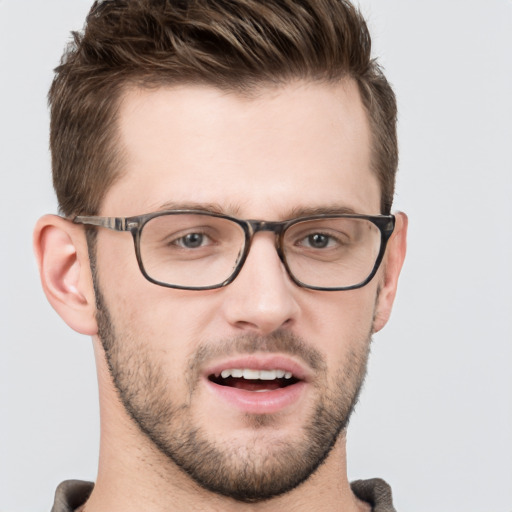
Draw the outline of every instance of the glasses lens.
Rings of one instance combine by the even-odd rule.
[[[229,278],[235,269],[243,250],[245,235],[243,229],[236,223],[227,219],[201,214],[166,214],[151,219],[143,227],[140,240],[140,249],[142,264],[148,276],[158,282],[181,287],[199,288],[219,285]]]
[[[299,222],[291,226],[285,233],[283,242],[284,252],[289,269],[296,279],[306,285],[328,289],[333,288],[351,287],[363,283],[372,273],[380,251],[381,243],[381,233],[377,226],[368,220],[356,218],[337,218],[333,217]]]

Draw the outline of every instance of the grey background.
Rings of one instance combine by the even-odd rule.
[[[508,0],[437,0],[414,2],[407,0],[363,0],[360,4],[373,32],[375,55],[379,56],[399,97],[401,159],[395,208],[405,210],[410,216],[409,252],[392,321],[376,338],[365,390],[349,430],[349,475],[351,479],[380,476],[392,483],[398,511],[512,512],[512,338],[510,330],[512,311],[512,126],[512,2]],[[48,119],[45,96],[55,67],[71,30],[81,28],[90,0],[0,0],[0,115],[1,229],[0,452],[0,512],[21,512],[50,510],[55,486],[65,478],[95,479],[99,434],[96,381],[90,340],[71,331],[50,308],[40,288],[31,248],[31,230],[39,215],[57,210],[51,186],[47,141]]]

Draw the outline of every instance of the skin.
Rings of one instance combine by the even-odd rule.
[[[181,86],[151,90],[127,90],[119,117],[120,143],[124,152],[124,174],[106,193],[100,216],[131,216],[175,205],[214,205],[217,210],[245,219],[284,220],[308,208],[347,208],[358,213],[379,214],[380,192],[376,177],[370,169],[370,131],[355,83],[347,81],[335,84],[299,82],[259,90],[249,98],[204,86]],[[189,404],[188,417],[211,440],[243,455],[246,446],[252,446],[251,456],[260,461],[282,441],[301,438],[304,426],[311,418],[323,390],[314,385],[316,372],[298,359],[310,376],[298,400],[258,426],[246,414],[210,393],[202,380],[195,376],[196,392],[189,394],[187,363],[199,347],[247,335],[261,339],[280,331],[299,336],[327,362],[321,385],[334,391],[337,374],[348,371],[352,353],[360,354],[364,366],[370,333],[382,329],[389,317],[405,252],[406,216],[397,214],[397,226],[378,274],[366,287],[351,291],[329,292],[307,290],[292,283],[278,258],[271,233],[256,234],[245,266],[235,281],[225,288],[208,291],[178,291],[157,286],[144,279],[137,266],[130,234],[99,229],[97,241],[97,279],[115,327],[117,340],[128,350],[147,346],[147,356],[159,365],[175,404]],[[44,290],[55,309],[73,329],[93,337],[98,373],[101,415],[101,442],[98,478],[86,511],[187,510],[218,511],[323,510],[370,510],[351,493],[346,473],[345,432],[341,433],[323,465],[300,486],[269,501],[245,504],[205,490],[188,477],[140,431],[121,403],[105,361],[105,353],[98,335],[94,292],[83,227],[54,216],[44,216],[35,228],[35,244]],[[222,362],[222,355],[207,364]]]

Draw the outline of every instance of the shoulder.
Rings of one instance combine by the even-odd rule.
[[[358,498],[372,505],[372,512],[396,512],[392,502],[392,493],[391,488],[384,480],[377,478],[366,480],[358,480],[351,483],[352,490]]]
[[[72,512],[86,502],[92,491],[94,484],[91,482],[76,480],[68,480],[61,483],[56,490],[54,503],[51,512]]]

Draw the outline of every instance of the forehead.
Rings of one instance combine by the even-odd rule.
[[[380,195],[377,180],[370,168],[370,132],[367,119],[355,83],[349,80],[335,84],[299,82],[273,87],[261,87],[247,96],[202,85],[183,85],[153,90],[131,89],[125,93],[119,113],[119,138],[124,159],[122,176],[107,193],[102,210],[103,215],[134,215],[156,210],[169,205],[213,205],[224,212],[245,217],[270,219],[288,217],[292,211],[310,208],[341,207],[364,213],[379,213]]]

